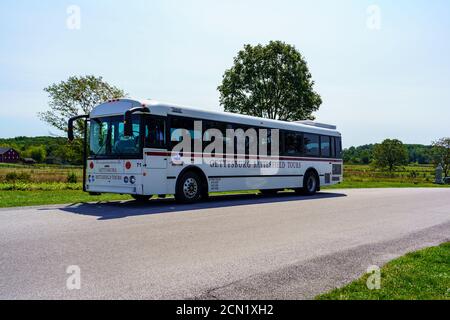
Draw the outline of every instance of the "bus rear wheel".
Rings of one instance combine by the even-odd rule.
[[[316,173],[312,171],[308,171],[305,175],[303,183],[303,194],[310,196],[315,195],[319,189],[319,180],[317,175]]]
[[[181,203],[191,203],[199,201],[204,193],[202,180],[199,175],[194,172],[186,172],[180,179],[177,184],[175,196],[176,200]]]
[[[132,198],[139,202],[143,202],[142,203],[146,202],[150,200],[151,196],[141,195],[132,195]]]

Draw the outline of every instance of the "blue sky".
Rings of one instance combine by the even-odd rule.
[[[378,142],[386,138],[398,138],[407,143],[427,143],[450,134],[450,4],[448,0],[382,0],[256,1],[225,0],[221,1],[151,1],[147,0],[45,1],[3,0],[0,4],[0,137],[48,135],[57,132],[38,119],[36,113],[47,109],[48,97],[42,89],[52,83],[61,81],[72,75],[99,74],[109,82],[122,88],[134,97],[149,98],[220,111],[217,89],[226,68],[230,67],[234,57],[244,44],[266,43],[271,40],[281,40],[296,46],[306,59],[324,103],[316,115],[318,121],[337,124],[344,136],[344,146]],[[66,27],[67,7],[77,5],[81,10],[81,30],[71,30]],[[381,23],[379,31],[367,27],[369,5],[377,5],[380,10]]]

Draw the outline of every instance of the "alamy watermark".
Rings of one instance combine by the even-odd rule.
[[[269,172],[277,172],[279,168],[275,164],[279,161],[280,145],[280,133],[278,129],[257,129],[253,128],[243,129],[226,128],[221,130],[213,128],[203,131],[203,125],[202,121],[194,121],[193,131],[181,128],[173,130],[171,137],[171,142],[179,142],[172,148],[171,159],[173,165],[196,164],[202,164],[207,160],[210,166],[216,167],[257,168]]]
[[[373,265],[368,267],[367,272],[369,276],[366,282],[367,288],[370,290],[380,290],[381,288],[381,268],[375,265]]]
[[[80,290],[81,288],[81,270],[79,266],[75,265],[67,266],[66,273],[70,275],[67,279],[66,282],[66,288],[69,290]]]
[[[369,30],[377,31],[381,30],[382,26],[382,15],[381,8],[377,5],[370,5],[367,9],[367,15],[366,25]]]
[[[70,30],[80,30],[81,28],[81,9],[79,6],[75,5],[71,5],[67,7],[66,12],[68,16],[67,15],[66,22],[66,27]]]

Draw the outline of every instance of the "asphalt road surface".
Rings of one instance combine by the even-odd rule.
[[[341,190],[322,193],[310,199],[289,194],[276,197],[244,196],[219,197],[209,202],[192,205],[178,205],[169,200],[157,200],[144,205],[131,202],[0,209],[0,299],[227,299],[312,299],[318,294],[343,285],[360,276],[372,265],[380,265],[409,251],[450,241],[450,189],[374,189],[370,190]],[[68,266],[78,266],[80,271],[80,290],[67,289],[67,279],[76,286],[78,280],[67,273]]]

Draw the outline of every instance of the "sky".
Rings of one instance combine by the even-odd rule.
[[[0,137],[55,135],[62,134],[38,119],[37,113],[48,109],[48,97],[42,88],[66,79],[71,76],[93,74],[124,90],[132,97],[153,99],[212,110],[221,111],[217,89],[225,70],[232,66],[234,56],[246,44],[266,44],[271,40],[281,40],[293,45],[300,51],[306,60],[315,82],[315,90],[322,96],[323,104],[315,115],[317,121],[334,124],[342,132],[345,147],[381,142],[384,138],[397,138],[406,143],[428,144],[439,138],[450,135],[450,13],[450,2],[446,0],[340,0],[291,1],[235,0],[218,1],[202,0],[127,0],[66,1],[1,0],[0,6]]]

